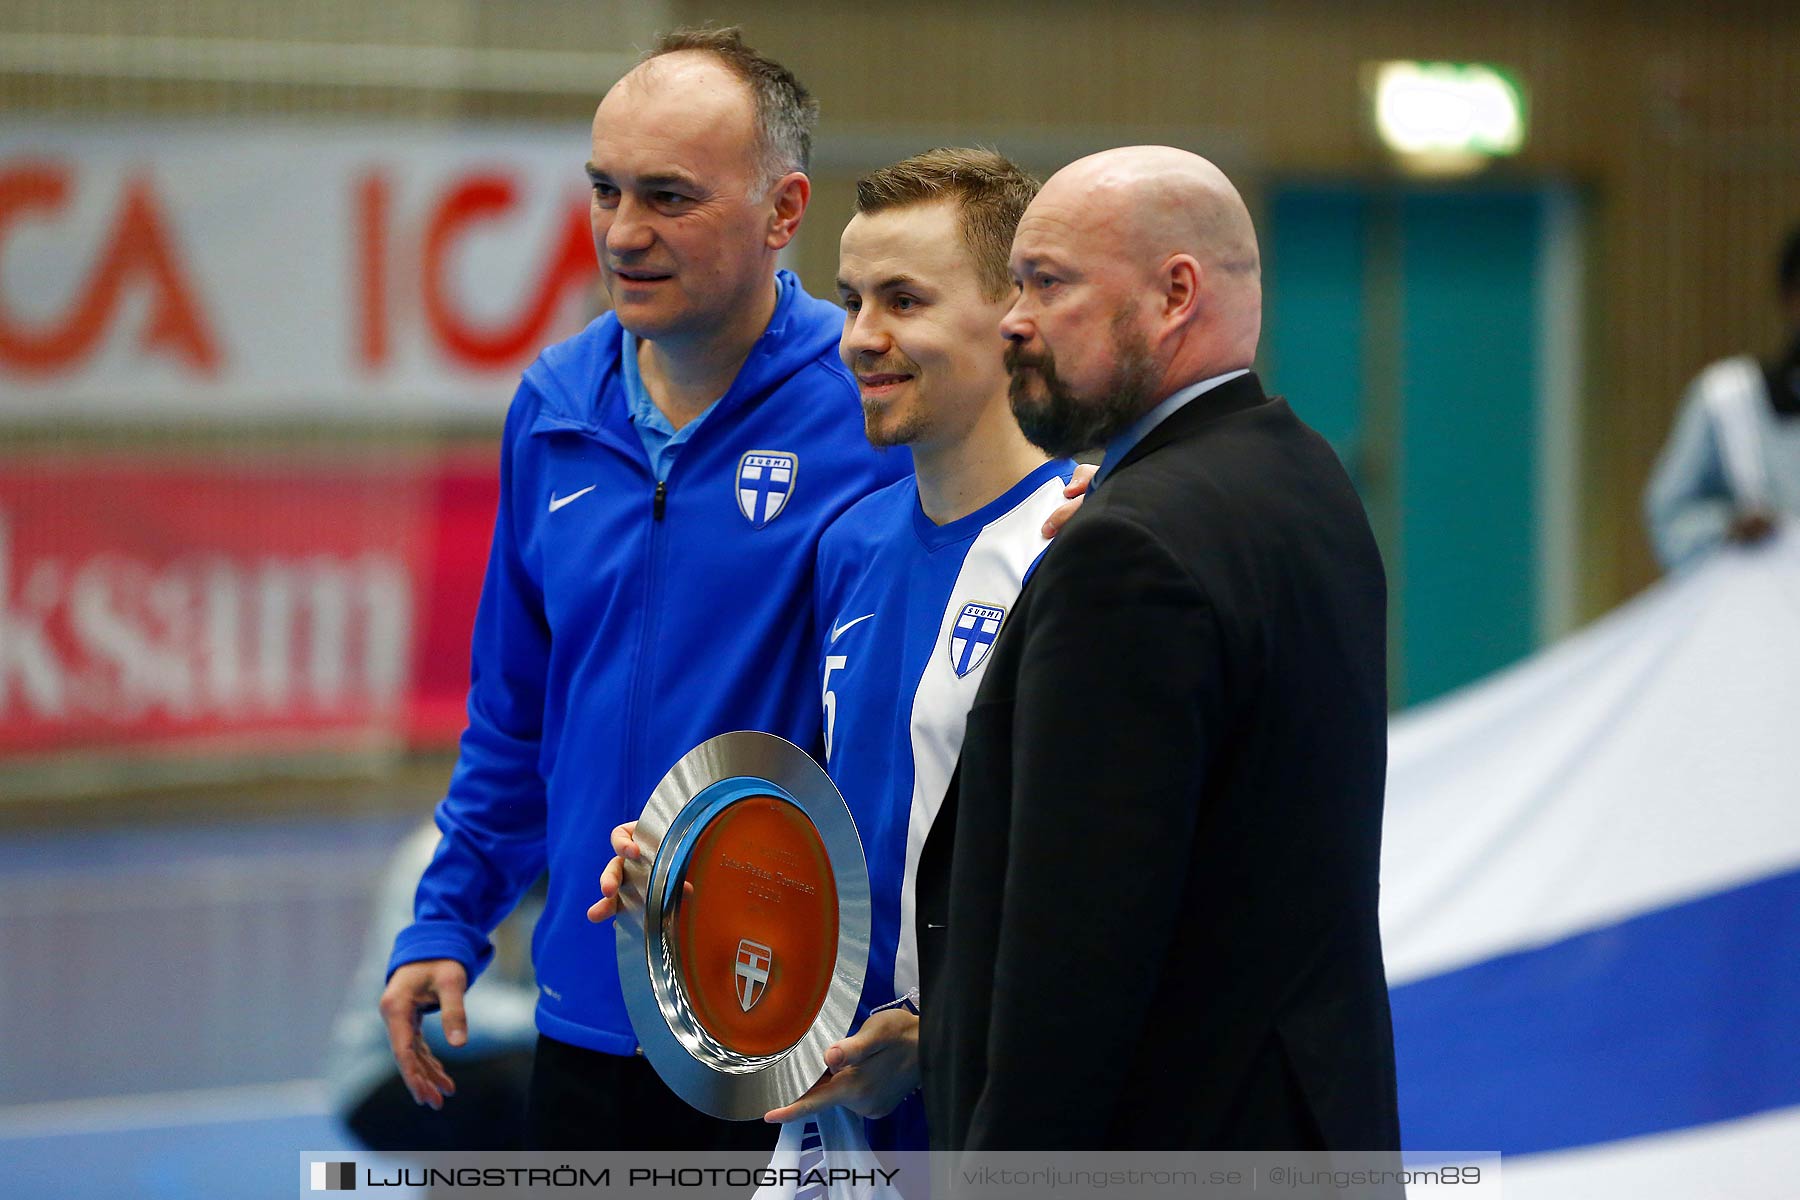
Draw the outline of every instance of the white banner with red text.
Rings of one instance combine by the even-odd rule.
[[[0,420],[84,417],[181,420],[274,417],[379,419],[484,415],[498,419],[523,367],[539,349],[579,330],[599,309],[584,167],[589,137],[579,125],[455,127],[402,123],[178,122],[100,123],[9,119],[0,123]]]

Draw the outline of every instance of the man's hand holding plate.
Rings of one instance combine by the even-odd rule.
[[[611,835],[611,844],[615,854],[601,874],[599,881],[602,898],[587,909],[587,918],[594,923],[604,922],[617,914],[618,907],[618,893],[623,884],[626,860],[637,861],[642,853],[635,840],[636,821],[630,821],[614,828]]]
[[[864,1117],[877,1118],[890,1114],[920,1083],[918,1052],[919,1016],[901,1009],[891,1009],[873,1013],[857,1033],[831,1045],[826,1052],[827,1074],[804,1095],[792,1104],[768,1112],[763,1119],[770,1123],[788,1123],[832,1106],[841,1106]]]

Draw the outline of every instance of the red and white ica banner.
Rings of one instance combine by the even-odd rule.
[[[469,637],[499,487],[490,454],[289,457],[219,462],[112,455],[0,459],[0,763],[91,751],[253,755],[450,742],[462,726]]]
[[[577,125],[451,128],[441,125],[182,122],[82,123],[10,119],[0,124],[0,417],[58,418],[77,414],[143,420],[306,415],[357,420],[480,414],[497,422],[522,368],[541,347],[578,331],[596,312],[596,265],[588,213],[587,132]]]

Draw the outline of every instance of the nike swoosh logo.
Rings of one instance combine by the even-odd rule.
[[[834,628],[830,636],[829,644],[834,644],[842,634],[863,621],[870,619],[876,614],[871,612]]]
[[[597,485],[589,485],[589,486],[571,494],[559,498],[553,495],[549,502],[549,512],[553,513],[594,490]]]

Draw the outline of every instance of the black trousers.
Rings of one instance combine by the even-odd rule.
[[[596,1151],[609,1150],[705,1150],[772,1151],[780,1128],[757,1121],[735,1122],[720,1120],[696,1110],[672,1092],[642,1055],[618,1056],[580,1048],[539,1035],[530,1087],[526,1119],[528,1148],[536,1150]]]

